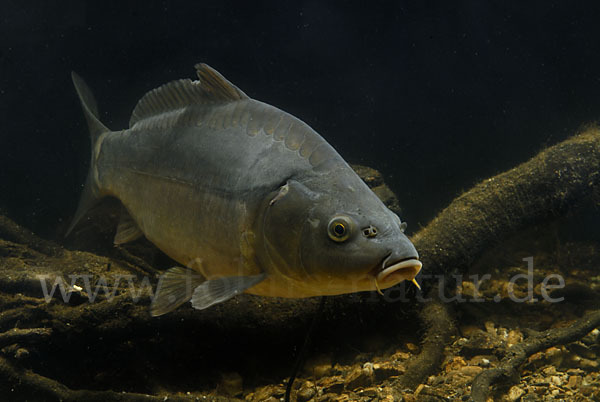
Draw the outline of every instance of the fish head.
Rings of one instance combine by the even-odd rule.
[[[279,192],[265,214],[263,234],[270,263],[285,277],[304,284],[309,295],[332,295],[388,288],[404,280],[413,280],[420,270],[422,265],[415,247],[404,233],[406,225],[362,182],[351,181],[352,186],[345,186],[343,182],[332,187],[288,181],[285,189]]]

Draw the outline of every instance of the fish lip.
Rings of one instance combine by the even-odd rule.
[[[414,279],[421,269],[422,265],[417,256],[408,257],[391,262],[389,261],[393,253],[390,253],[374,271],[372,275],[382,287],[390,287],[404,280],[410,280]]]

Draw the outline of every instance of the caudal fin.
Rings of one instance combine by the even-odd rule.
[[[111,131],[99,121],[97,104],[91,91],[81,77],[72,71],[72,80],[80,100],[82,107],[88,126],[91,139],[92,160],[77,210],[65,236],[68,236],[76,225],[88,211],[100,198],[99,191],[93,172],[95,167],[94,152],[95,147],[98,140],[103,133]]]

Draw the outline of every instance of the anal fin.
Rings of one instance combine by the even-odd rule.
[[[205,281],[204,277],[192,269],[180,267],[173,267],[168,270],[161,276],[154,296],[150,308],[151,316],[159,316],[170,312],[192,298],[195,289]]]
[[[215,304],[223,302],[241,293],[262,281],[267,277],[265,273],[252,276],[238,276],[218,278],[206,281],[196,288],[193,294],[191,302],[194,309],[205,309]]]

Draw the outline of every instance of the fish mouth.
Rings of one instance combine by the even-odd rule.
[[[379,292],[381,288],[387,288],[395,285],[405,280],[416,282],[414,279],[421,269],[422,268],[422,264],[417,257],[409,257],[392,262],[388,262],[393,254],[389,254],[383,261],[380,267],[378,267],[373,275],[376,287]]]

